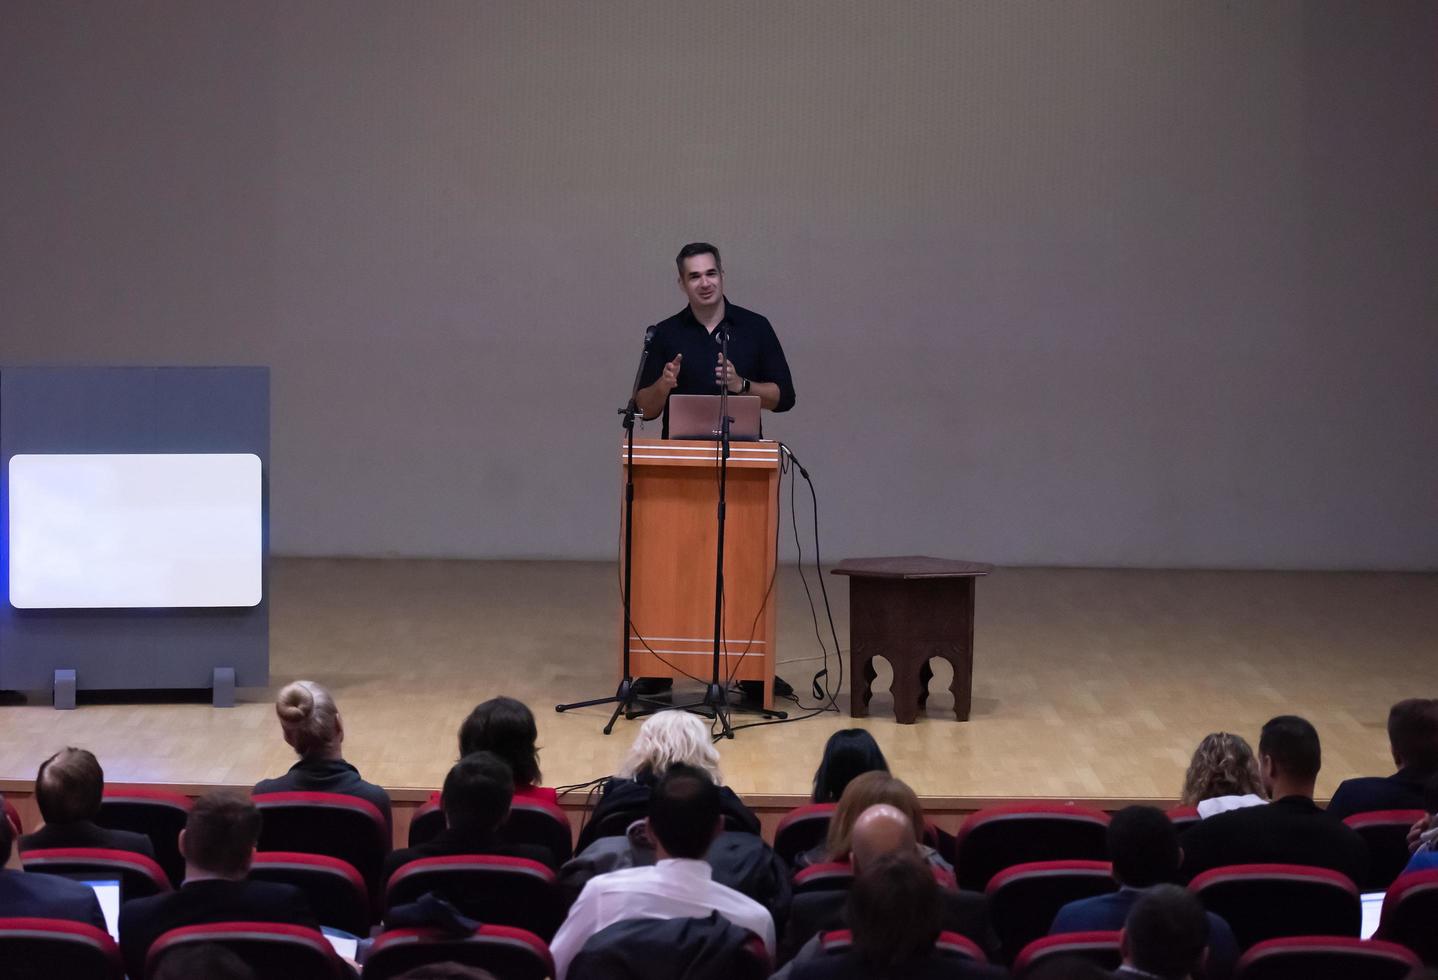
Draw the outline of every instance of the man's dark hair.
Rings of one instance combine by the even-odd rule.
[[[215,943],[176,946],[160,956],[157,967],[152,975],[152,980],[193,980],[198,977],[207,980],[255,980],[256,974],[238,955],[228,948]]]
[[[1299,716],[1277,716],[1264,725],[1261,732],[1258,749],[1259,755],[1272,758],[1280,772],[1291,778],[1306,780],[1316,779],[1321,766],[1321,753],[1318,733],[1312,724]]]
[[[1129,960],[1135,968],[1165,978],[1180,978],[1190,975],[1201,963],[1208,941],[1209,925],[1204,908],[1196,896],[1178,885],[1163,884],[1147,889],[1130,910],[1124,926]]]
[[[684,272],[684,263],[687,258],[707,254],[714,255],[715,266],[722,272],[722,261],[719,251],[716,246],[706,242],[693,242],[683,246],[676,257],[676,265],[681,276]]]
[[[448,827],[471,831],[488,831],[498,828],[509,813],[514,792],[514,778],[509,765],[494,752],[482,751],[466,755],[450,769],[442,789],[442,806]]]
[[[53,755],[40,765],[35,782],[36,799],[45,823],[63,824],[81,820],[92,820],[98,815],[103,794],[104,778],[103,771],[95,756],[89,750],[68,747]]]
[[[940,891],[931,868],[912,854],[883,855],[859,874],[850,890],[846,907],[846,920],[852,931],[855,952],[871,975],[898,978],[908,974],[912,965],[929,955],[942,927]]]
[[[232,793],[220,791],[209,793],[197,799],[186,820],[184,856],[187,862],[206,872],[232,877],[242,876],[247,871],[260,834],[261,814],[250,800]]]
[[[1405,768],[1412,768],[1424,773],[1438,772],[1438,699],[1414,698],[1398,702],[1390,709],[1387,726],[1392,751]]]
[[[1123,885],[1141,888],[1176,880],[1180,864],[1180,845],[1177,832],[1170,819],[1163,811],[1147,806],[1129,806],[1113,814],[1107,830],[1107,844],[1114,877]]]
[[[703,859],[713,842],[721,812],[720,794],[717,786],[703,770],[683,763],[673,763],[658,780],[652,792],[649,816],[651,831],[667,853],[676,858]]]
[[[814,776],[813,803],[836,803],[851,780],[857,776],[872,771],[889,772],[889,766],[879,746],[871,734],[863,729],[854,728],[835,731],[826,742],[820,764]]]
[[[493,752],[509,765],[515,786],[535,786],[541,780],[536,743],[537,727],[533,714],[524,703],[510,697],[496,697],[477,705],[461,725],[459,739],[461,757],[482,751]]]

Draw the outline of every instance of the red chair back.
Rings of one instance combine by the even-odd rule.
[[[942,931],[935,943],[935,949],[941,956],[983,964],[988,962],[986,955],[977,944],[965,936],[949,931]],[[823,933],[820,939],[820,952],[825,955],[840,955],[852,948],[853,943],[852,930],[844,929]]]
[[[1368,875],[1358,883],[1361,892],[1386,891],[1402,872],[1410,857],[1407,842],[1408,830],[1426,815],[1423,810],[1386,810],[1360,813],[1347,817],[1343,822],[1359,834],[1368,845],[1369,859]]]
[[[982,810],[968,817],[959,829],[956,846],[958,883],[960,888],[982,891],[994,875],[1005,868],[1031,862],[1065,860],[1106,860],[1108,815],[1098,810],[1063,804],[1017,804]]]
[[[407,838],[407,846],[413,847],[433,839],[446,828],[440,795],[436,793],[427,801],[415,810],[411,818]]]
[[[1057,913],[1066,903],[1117,891],[1118,883],[1113,879],[1110,863],[1098,861],[1054,861],[1023,864],[1004,869],[991,879],[986,890],[991,920],[1006,956],[1012,958],[1033,941],[1047,935]]]
[[[1401,944],[1415,953],[1428,966],[1438,967],[1438,870],[1426,870],[1401,875],[1387,891],[1382,908],[1377,938]]]
[[[390,849],[390,837],[383,815],[372,803],[349,795],[305,792],[280,792],[254,795],[253,802],[263,815],[258,850],[318,854],[337,858],[353,866],[361,875],[372,892],[377,888],[384,860]]]
[[[172,950],[195,944],[216,944],[230,949],[254,971],[257,980],[292,980],[303,977],[307,980],[340,980],[348,972],[328,941],[318,930],[295,925],[267,922],[229,921],[187,926],[165,932],[154,941],[146,955],[145,978],[152,977],[164,955]]]
[[[47,873],[71,876],[81,874],[99,877],[120,877],[123,896],[127,899],[150,896],[172,890],[168,877],[156,861],[148,857],[134,852],[101,848],[53,848],[31,850],[20,853],[21,864],[27,872]]]
[[[833,803],[804,804],[791,810],[782,817],[775,831],[773,849],[792,868],[798,855],[821,844],[826,838],[836,807]]]
[[[1119,931],[1092,931],[1055,935],[1037,939],[1025,946],[1013,960],[1013,976],[1023,978],[1026,974],[1042,965],[1061,958],[1078,958],[1086,960],[1106,970],[1115,970],[1122,964]]]
[[[193,804],[188,796],[166,790],[120,784],[107,784],[104,789],[100,811],[95,823],[106,828],[142,833],[150,839],[158,862],[172,882],[182,881],[184,876],[184,860],[178,849],[178,838]]]
[[[66,920],[20,917],[0,918],[0,974],[10,980],[122,980],[123,970],[119,949],[107,933],[90,925]]]
[[[1166,813],[1174,827],[1180,834],[1190,827],[1200,822],[1201,818],[1199,814],[1197,806],[1176,806],[1167,810]]]
[[[554,856],[557,864],[561,864],[573,857],[573,831],[568,818],[562,809],[555,805],[539,800],[517,798],[513,801],[509,815],[499,832],[500,836],[509,843],[538,845],[548,848]]]
[[[1422,963],[1411,951],[1397,944],[1351,937],[1305,936],[1280,938],[1257,943],[1240,958],[1235,974],[1236,980],[1402,980]]]
[[[388,931],[377,937],[367,956],[362,975],[365,980],[388,980],[417,967],[433,963],[450,962],[486,970],[503,980],[546,980],[554,975],[554,965],[547,946],[540,937],[526,930],[507,926],[485,924],[470,935],[457,937],[432,929],[401,929]]]
[[[420,859],[404,864],[390,876],[382,904],[386,912],[397,906],[413,902],[427,892],[433,892],[452,903],[465,915],[482,922],[512,926],[532,932],[547,941],[552,938],[564,916],[564,909],[555,874],[542,863],[522,858],[490,855],[454,855]]]
[[[1215,868],[1197,875],[1189,886],[1207,908],[1230,924],[1241,949],[1247,949],[1262,941],[1289,936],[1329,935],[1358,937],[1361,926],[1361,903],[1356,885],[1343,874],[1329,869],[1286,864],[1251,864]]]
[[[17,840],[23,833],[23,825],[19,812],[10,800],[3,800],[3,817],[9,822],[14,836]]]
[[[260,852],[255,855],[249,875],[251,879],[292,885],[302,891],[320,924],[361,937],[368,935],[375,910],[365,883],[359,873],[348,863],[332,857],[294,852]]]
[[[848,891],[853,884],[854,872],[852,865],[846,862],[827,862],[811,865],[795,873],[792,879],[793,891],[795,895],[821,891]]]

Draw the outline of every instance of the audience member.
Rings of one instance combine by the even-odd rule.
[[[1423,809],[1429,814],[1428,818],[1423,824],[1417,846],[1408,864],[1404,869],[1404,873],[1426,870],[1438,870],[1438,775],[1426,782]]]
[[[1401,701],[1391,707],[1388,717],[1387,729],[1391,753],[1397,772],[1387,777],[1359,777],[1343,781],[1336,790],[1327,809],[1332,816],[1343,819],[1356,813],[1381,810],[1416,809],[1424,805],[1424,784],[1438,774],[1438,699],[1415,699]]]
[[[153,844],[145,834],[101,827],[94,823],[100,812],[104,785],[104,773],[95,756],[87,750],[69,747],[53,755],[40,766],[35,783],[35,796],[45,824],[37,831],[20,838],[19,852],[55,848],[106,848],[133,852],[154,858]]]
[[[557,804],[555,789],[539,786],[542,777],[538,762],[537,727],[533,714],[525,704],[515,699],[501,696],[487,700],[476,706],[462,724],[459,731],[460,757],[483,751],[492,752],[508,764],[513,774],[515,799],[530,799]]]
[[[826,842],[796,856],[795,864],[801,868],[817,863],[848,860],[852,848],[851,837],[853,826],[859,815],[872,806],[883,804],[894,806],[908,816],[916,843],[927,862],[951,875],[952,867],[924,840],[925,818],[917,796],[907,784],[886,772],[873,771],[854,777],[845,788],[830,822]]]
[[[178,844],[186,866],[185,883],[175,891],[125,902],[121,909],[119,930],[121,950],[128,976],[143,977],[146,955],[153,942],[165,932],[183,926],[230,921],[277,922],[319,928],[304,894],[290,885],[246,880],[260,832],[261,814],[250,801],[220,791],[198,798],[189,814]]]
[[[1313,803],[1313,791],[1322,761],[1318,733],[1308,721],[1295,716],[1279,716],[1264,725],[1259,742],[1259,765],[1264,787],[1273,802],[1266,806],[1240,809],[1208,818],[1190,828],[1182,838],[1184,853],[1183,872],[1188,879],[1215,866],[1248,863],[1288,863],[1332,868],[1357,881],[1363,880],[1368,864],[1367,847],[1361,836]]]
[[[722,827],[721,795],[709,772],[680,761],[668,761],[653,785],[647,821],[650,835],[658,847],[659,859],[654,866],[618,870],[587,882],[551,944],[558,980],[562,980],[572,959],[590,937],[614,922],[636,918],[705,917],[712,911],[760,936],[772,957],[775,949],[775,929],[769,911],[753,900],[713,880],[711,868],[703,859]]]
[[[1179,805],[1196,807],[1200,818],[1207,818],[1219,813],[1250,806],[1262,805],[1267,802],[1257,761],[1248,742],[1240,736],[1227,733],[1214,733],[1205,737],[1196,748],[1185,777]]]
[[[150,980],[256,980],[256,974],[235,952],[218,944],[205,943],[183,946],[170,950],[160,956]]]
[[[854,822],[851,834],[851,859],[856,875],[861,875],[885,856],[898,854],[926,864],[914,834],[911,818],[903,811],[889,804],[877,804],[864,810]],[[845,927],[844,912],[846,894],[839,891],[818,891],[795,896],[784,932],[780,959],[803,963],[819,955],[821,933]],[[991,957],[998,955],[1000,945],[989,921],[987,897],[979,893],[943,888],[937,893],[942,928],[963,935],[972,940]],[[789,976],[786,969],[780,976]]]
[[[697,716],[686,711],[670,709],[658,712],[645,721],[614,777],[605,783],[600,801],[579,836],[577,850],[581,852],[597,839],[596,829],[614,813],[642,813],[648,805],[653,787],[672,764],[681,763],[704,771],[719,788],[722,813],[732,828],[757,835],[762,830],[758,817],[723,783],[719,760],[708,725]]]
[[[1159,884],[1150,889],[1134,904],[1121,933],[1123,964],[1115,974],[1116,978],[1142,977],[1163,980],[1183,980],[1192,976],[1203,965],[1208,938],[1209,920],[1200,901],[1191,893],[1175,884]]]
[[[867,730],[856,728],[835,731],[826,742],[820,764],[814,775],[812,803],[836,803],[851,780],[857,776],[873,771],[889,772],[889,766],[878,744]]]
[[[941,953],[934,947],[942,926],[940,890],[931,868],[911,854],[889,853],[879,857],[857,877],[848,896],[845,915],[854,939],[850,950],[840,955],[821,955],[795,965],[790,975],[793,980],[847,980],[926,980],[930,978],[971,978],[1006,976],[1003,970]]]
[[[1120,887],[1119,891],[1071,902],[1062,907],[1055,917],[1049,934],[1120,930],[1133,908],[1147,890],[1157,885],[1176,883],[1183,856],[1177,831],[1164,812],[1151,807],[1129,806],[1113,815],[1107,831],[1107,846],[1112,864],[1112,872]],[[1210,949],[1205,973],[1207,980],[1224,980],[1232,975],[1239,953],[1236,939],[1229,925],[1220,917],[1208,912]]]
[[[288,684],[278,693],[276,708],[285,740],[299,756],[299,760],[282,776],[261,781],[252,788],[255,794],[296,791],[341,794],[355,797],[373,804],[383,815],[387,828],[392,827],[390,798],[383,788],[362,779],[357,769],[343,758],[344,725],[329,691],[313,681],[301,680]]]
[[[63,919],[84,923],[105,931],[106,923],[94,891],[84,884],[59,876],[5,869],[4,865],[9,862],[14,842],[14,827],[0,813],[0,917],[29,917]]]
[[[508,765],[494,753],[478,752],[466,756],[453,766],[446,777],[442,791],[443,810],[446,826],[435,838],[412,847],[395,850],[386,858],[382,874],[381,890],[392,874],[406,863],[423,858],[468,854],[511,856],[538,861],[557,870],[557,860],[549,848],[537,845],[510,843],[497,833],[509,814],[513,796],[513,778]]]

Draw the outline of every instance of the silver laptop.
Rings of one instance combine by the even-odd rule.
[[[668,434],[671,439],[717,440],[720,436],[720,395],[671,395],[668,401]],[[730,395],[727,400],[731,441],[754,441],[761,438],[760,412],[760,397],[753,395]]]

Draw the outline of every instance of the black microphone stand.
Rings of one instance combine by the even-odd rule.
[[[714,623],[714,641],[711,679],[700,702],[677,706],[714,719],[720,723],[722,737],[733,739],[734,732],[730,719],[732,708],[728,701],[726,680],[721,680],[721,663],[723,640],[724,575],[727,478],[727,464],[730,454],[730,426],[732,419],[728,413],[728,370],[720,384],[719,405],[719,489],[718,493]],[[726,319],[719,325],[722,363],[727,366],[729,327]],[[768,718],[787,718],[786,712],[760,708],[752,710]]]
[[[622,678],[614,696],[555,705],[555,711],[561,713],[571,709],[612,703],[616,705],[602,733],[611,734],[619,714],[624,713],[629,717],[637,704],[654,709],[667,708],[668,704],[643,698],[635,693],[631,666],[630,637],[633,633],[631,619],[631,599],[634,479],[633,471],[635,418],[639,414],[637,396],[654,330],[651,326],[646,333],[645,343],[627,406],[618,410],[626,433],[626,467],[624,533]]]

